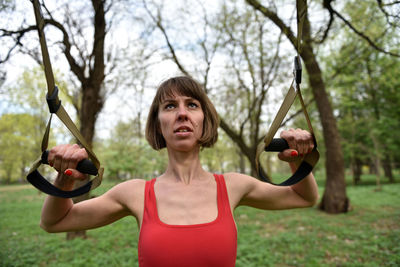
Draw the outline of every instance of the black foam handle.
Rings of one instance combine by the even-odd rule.
[[[98,171],[98,170],[95,166],[92,161],[88,159],[84,159],[77,164],[76,170],[77,170],[82,173],[93,175],[97,175]],[[47,150],[42,153],[42,155],[41,160],[43,164],[49,164],[47,159],[48,157],[49,151]]]
[[[287,149],[289,149],[289,146],[286,140],[282,138],[273,138],[271,142],[266,148],[265,146],[265,151],[270,152],[281,152]]]
[[[39,170],[34,170],[34,171],[29,174],[28,173],[27,179],[31,184],[39,190],[49,195],[50,195],[63,198],[71,198],[79,196],[89,192],[91,189],[92,185],[92,181],[90,181],[86,184],[81,187],[71,191],[64,191],[56,187],[45,179],[38,171]]]

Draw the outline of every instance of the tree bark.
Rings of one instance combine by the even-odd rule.
[[[340,136],[337,125],[329,99],[322,76],[321,70],[312,49],[311,43],[304,43],[301,55],[305,64],[305,66],[309,75],[309,81],[319,113],[322,126],[326,150],[326,186],[319,208],[329,213],[336,213],[347,212],[348,210],[349,201],[346,195],[346,188],[344,172],[344,166],[343,155],[340,140]]]

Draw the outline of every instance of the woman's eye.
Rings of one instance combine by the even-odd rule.
[[[175,107],[174,104],[167,104],[166,106],[165,104],[165,109],[173,109]]]
[[[198,106],[198,104],[193,102],[191,102],[187,105],[191,108],[197,108]]]

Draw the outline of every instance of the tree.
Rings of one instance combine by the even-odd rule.
[[[125,122],[120,121],[111,133],[112,138],[104,141],[101,150],[106,165],[105,166],[106,176],[120,180],[125,180],[139,177],[146,178],[156,177],[161,174],[167,165],[167,158],[166,151],[155,151],[150,147],[137,126],[139,117],[132,120]]]
[[[356,184],[360,179],[361,165],[372,161],[377,168],[376,174],[378,187],[380,182],[379,166],[383,167],[385,175],[393,183],[392,164],[398,149],[398,143],[399,135],[391,130],[399,127],[399,113],[396,107],[400,102],[398,90],[399,82],[395,77],[399,75],[398,71],[399,59],[376,49],[372,49],[368,43],[358,41],[358,36],[353,34],[351,29],[344,28],[343,32],[346,42],[339,42],[327,60],[327,72],[331,73],[330,83],[337,93],[338,97],[335,104],[339,112],[340,129],[343,137],[343,146],[346,151],[345,155],[353,167]],[[376,45],[390,44],[397,39],[390,35],[382,36],[381,32],[386,23],[384,17],[375,15],[380,13],[378,7],[372,7],[366,3],[357,3],[358,9],[354,9],[354,3],[349,3],[344,7],[353,21],[357,21],[359,26],[365,24],[365,34],[376,40]],[[368,25],[373,17],[375,16],[373,25]],[[375,36],[381,36],[378,40]]]
[[[340,137],[330,103],[325,89],[325,85],[316,55],[313,48],[313,45],[322,43],[327,39],[335,18],[338,18],[356,34],[366,41],[372,47],[378,51],[389,55],[398,57],[398,44],[395,49],[388,50],[383,48],[363,30],[361,30],[342,14],[332,7],[332,0],[327,0],[323,2],[324,8],[329,12],[330,18],[324,30],[317,31],[323,33],[321,39],[312,38],[309,18],[307,18],[304,24],[303,35],[303,46],[300,54],[305,63],[306,68],[309,75],[309,82],[313,92],[318,108],[323,129],[326,151],[326,163],[327,179],[326,188],[322,200],[320,204],[320,208],[331,213],[346,212],[349,206],[349,201],[345,193],[344,173],[343,158],[340,143]],[[278,15],[274,8],[268,8],[262,5],[259,1],[251,0],[246,1],[273,21],[286,35],[295,48],[296,46],[296,38],[290,29]],[[387,6],[396,4],[396,2],[389,4],[383,4],[383,1],[377,1],[380,9],[388,21],[387,26],[382,32],[383,36],[386,32],[395,32],[399,25],[393,22],[397,15],[395,12],[388,12]],[[299,0],[297,0],[297,6],[299,6]],[[359,8],[353,4],[353,8]]]
[[[400,4],[398,1],[372,0],[366,2],[366,5],[375,11],[375,13],[371,13],[370,21],[373,21],[373,18],[380,20],[383,18],[386,22],[380,32],[382,35],[376,35],[373,37],[368,34],[368,28],[363,27],[363,25],[357,22],[366,20],[364,19],[352,21],[351,19],[346,18],[346,12],[338,12],[332,5],[333,0],[324,0],[323,3],[324,8],[329,11],[330,18],[329,23],[325,31],[324,38],[321,42],[327,37],[331,26],[336,17],[355,34],[361,38],[372,48],[382,53],[396,57],[400,57],[399,48],[399,42],[397,37],[395,40],[395,45],[387,50],[382,44],[378,44],[381,37],[391,35],[391,36],[398,35],[398,29],[400,26],[399,8]],[[347,6],[351,6],[354,8],[358,8],[358,2],[355,1],[347,2]],[[348,8],[347,10],[351,12]]]
[[[222,108],[220,113],[221,121],[221,127],[225,132],[239,148],[241,153],[248,159],[251,167],[251,174],[257,177],[256,160],[257,147],[262,140],[266,121],[261,118],[268,114],[266,106],[272,102],[271,89],[277,86],[284,79],[280,73],[283,59],[280,47],[281,35],[277,35],[272,41],[268,29],[268,22],[252,10],[233,3],[233,5],[223,5],[220,18],[214,28],[221,37],[219,53],[227,54],[230,59],[226,65],[222,84],[225,89],[224,94],[220,94],[219,103]]]
[[[203,165],[208,171],[213,172],[220,172],[224,173],[228,170],[235,170],[243,172],[241,173],[250,172],[247,170],[245,165],[240,157],[241,153],[237,153],[238,147],[224,132],[220,132],[218,137],[218,141],[213,148],[209,149],[205,148],[205,149],[201,151],[201,161]]]
[[[0,143],[1,164],[7,172],[7,175],[0,178],[7,182],[24,181],[31,163],[41,154],[40,149],[43,135],[49,115],[48,114],[48,107],[44,101],[45,93],[43,89],[46,85],[41,68],[36,67],[25,71],[18,79],[15,85],[4,86],[3,90],[7,93],[9,106],[2,110],[4,113],[0,120],[1,135],[2,137]],[[51,131],[51,136],[55,136],[60,139],[65,137],[66,131],[59,128],[53,128]],[[58,81],[61,91],[61,96],[63,96],[63,92],[67,88],[65,83],[60,78]],[[51,138],[49,144],[54,145],[54,138]],[[42,172],[49,174],[48,170],[44,168]]]
[[[83,136],[91,146],[93,141],[95,126],[98,115],[102,109],[104,104],[104,81],[106,77],[106,66],[105,41],[108,31],[107,27],[106,16],[112,6],[113,2],[108,2],[100,0],[92,0],[90,3],[86,2],[79,5],[66,2],[62,8],[52,12],[43,4],[41,9],[45,11],[45,22],[46,26],[52,26],[52,29],[62,38],[54,43],[61,50],[74,76],[74,80],[79,82],[79,90],[75,91],[71,98],[78,114],[80,129]],[[41,63],[40,55],[37,50],[28,45],[23,46],[23,38],[32,31],[36,30],[36,25],[24,25],[16,30],[0,29],[2,39],[10,38],[16,41],[12,43],[8,53],[0,62],[5,62],[12,55],[13,51],[19,47],[20,51],[32,56],[39,63]],[[61,22],[55,18],[52,13],[56,13],[59,11],[64,11],[64,21]],[[84,195],[74,199],[75,203],[88,198],[88,194]],[[76,234],[85,237],[85,232],[80,232]],[[69,234],[68,237],[73,238],[75,234]],[[87,181],[75,184],[79,186]],[[88,38],[91,34],[92,39]]]
[[[340,137],[333,111],[328,95],[326,91],[321,69],[318,62],[313,46],[313,41],[310,21],[307,13],[304,21],[302,45],[300,55],[304,62],[308,75],[308,80],[311,88],[319,111],[320,119],[323,128],[323,132],[326,150],[325,159],[326,157],[326,176],[327,178],[325,191],[319,207],[329,213],[335,213],[346,212],[349,207],[349,200],[346,194],[346,189],[345,185],[343,157],[340,140]],[[301,49],[297,47],[298,41],[292,29],[278,16],[277,12],[272,9],[262,5],[259,1],[253,0],[247,0],[247,2],[271,20],[285,34],[295,49]],[[295,4],[299,9],[299,0]]]
[[[37,132],[38,126],[37,122],[40,121],[40,118],[24,113],[10,113],[0,116],[0,133],[1,137],[0,142],[0,182],[3,182],[7,184],[14,182],[22,182],[27,173],[27,167],[37,156],[37,151],[40,146],[40,137],[38,138]]]

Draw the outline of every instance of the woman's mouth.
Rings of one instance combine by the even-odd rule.
[[[185,133],[192,132],[192,129],[189,127],[185,126],[181,126],[174,130],[174,133]]]

